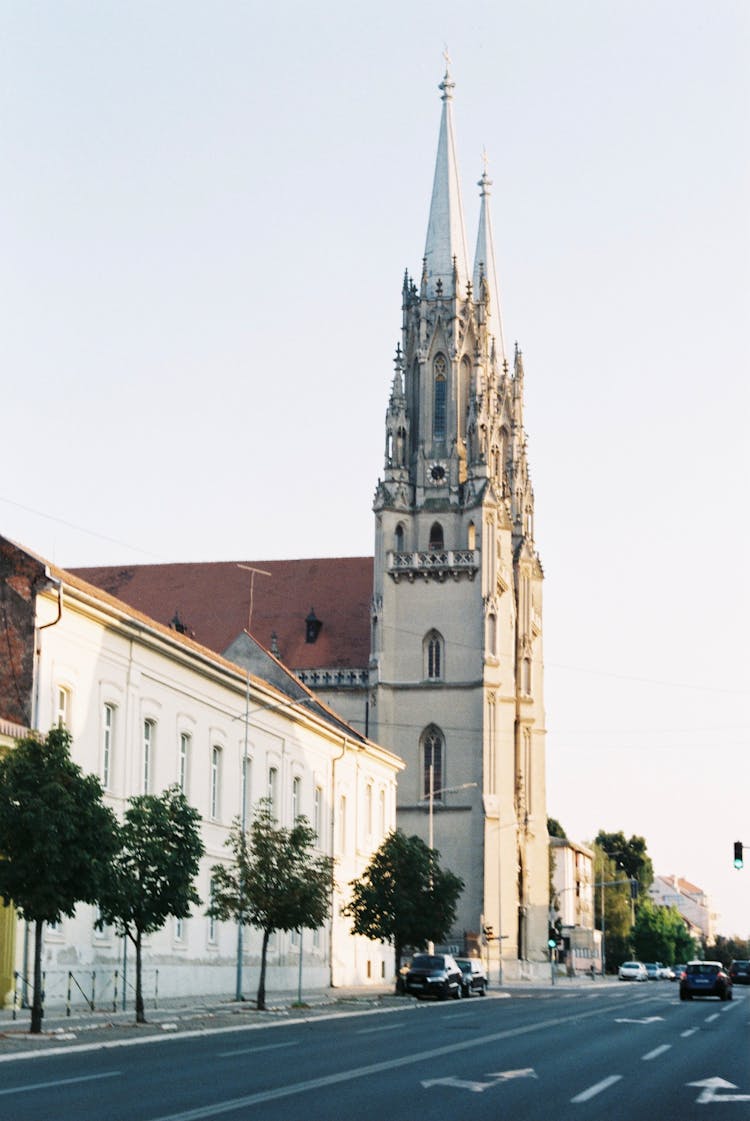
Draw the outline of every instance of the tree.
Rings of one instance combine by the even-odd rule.
[[[562,825],[555,819],[551,817],[547,817],[547,822],[548,836],[563,839],[567,839],[567,835]]]
[[[429,941],[440,942],[447,936],[455,918],[457,903],[464,886],[463,880],[450,871],[441,869],[438,862],[439,852],[430,849],[418,836],[408,836],[399,828],[388,836],[373,857],[361,877],[351,882],[352,898],[342,910],[342,914],[353,919],[352,932],[374,940],[391,943],[394,947],[396,978],[399,973],[404,948],[424,949]]]
[[[257,1009],[266,1010],[265,985],[267,949],[270,936],[277,930],[316,929],[324,923],[330,913],[333,884],[333,858],[314,852],[317,836],[304,816],[297,816],[292,829],[282,828],[276,824],[270,800],[266,797],[258,802],[248,833],[243,832],[239,821],[235,819],[226,843],[234,855],[231,864],[215,864],[212,869],[212,900],[206,914],[219,919],[231,919],[262,930],[261,967],[257,995]]]
[[[594,854],[594,894],[595,924],[600,930],[604,928],[604,952],[607,965],[611,971],[616,968],[631,955],[630,934],[632,923],[632,905],[629,879],[625,873],[596,841],[593,846]],[[602,917],[602,905],[605,911]]]
[[[638,880],[640,893],[644,894],[654,880],[653,863],[647,853],[646,841],[643,837],[634,835],[627,841],[623,832],[610,833],[600,830],[595,840],[595,844],[599,845],[629,877]]]
[[[641,960],[656,961],[667,963],[686,962],[695,955],[695,943],[686,928],[684,920],[676,908],[657,906],[648,898],[640,903],[632,934],[632,939],[635,953]]]
[[[184,918],[189,917],[191,905],[202,903],[193,885],[204,850],[199,831],[200,815],[187,801],[177,785],[168,788],[160,795],[141,795],[130,798],[123,822],[117,829],[118,848],[114,857],[111,874],[100,896],[100,914],[97,925],[114,924],[119,934],[130,939],[136,949],[136,1023],[145,1022],[142,988],[142,937],[161,929],[169,917]]]
[[[0,894],[6,904],[12,902],[26,921],[35,925],[33,995],[30,1032],[40,1033],[43,1015],[41,968],[43,923],[58,923],[64,915],[73,916],[77,902],[96,903],[115,848],[115,816],[103,805],[101,785],[94,775],[85,775],[70,757],[71,736],[61,727],[52,729],[44,740],[33,735],[20,740],[0,761]]]

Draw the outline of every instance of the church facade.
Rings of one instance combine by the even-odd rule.
[[[490,210],[490,181],[486,167],[480,179],[480,213],[473,262],[469,261],[452,120],[453,81],[445,72],[437,156],[424,259],[418,278],[404,276],[402,327],[386,414],[384,468],[375,490],[375,557],[172,564],[78,570],[80,576],[211,648],[242,660],[233,643],[246,628],[348,723],[401,757],[406,765],[398,784],[398,824],[432,842],[444,864],[466,881],[450,945],[487,954],[495,976],[527,974],[547,959],[549,900],[549,848],[546,824],[544,681],[542,647],[542,569],[534,537],[534,504],[524,423],[524,366],[520,350],[508,355],[503,335]]]
[[[508,360],[503,337],[489,203],[491,182],[485,169],[480,180],[480,217],[473,264],[468,259],[452,121],[453,82],[447,71],[441,85],[443,106],[424,260],[418,281],[406,275],[402,292],[403,324],[386,418],[385,463],[374,504],[376,522],[370,677],[371,733],[407,762],[399,784],[399,822],[406,831],[425,833],[425,823],[446,863],[466,881],[460,909],[460,928],[470,936],[490,933],[489,947],[501,943],[506,962],[542,960],[546,952],[548,908],[548,844],[546,820],[542,637],[542,570],[534,540],[534,497],[529,471],[523,413],[524,369],[519,350]]]

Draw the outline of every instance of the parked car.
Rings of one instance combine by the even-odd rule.
[[[661,974],[662,978],[670,981],[675,979],[674,967],[666,966],[661,969]]]
[[[660,966],[659,963],[649,962],[644,963],[648,980],[661,980]]]
[[[732,960],[729,970],[729,976],[734,984],[739,984],[750,985],[750,960]]]
[[[418,998],[431,997],[438,999],[446,999],[450,996],[456,999],[460,998],[463,982],[463,974],[452,955],[419,953],[414,956],[404,982],[405,992]]]
[[[685,971],[686,967],[687,966],[683,963],[679,964],[675,964],[672,968],[673,976],[669,979],[676,981],[680,981]]]
[[[485,996],[488,985],[488,980],[481,960],[477,958],[457,958],[456,962],[462,973],[462,996],[467,997],[474,992],[478,992],[480,996]]]
[[[637,961],[629,961],[623,963],[619,968],[617,977],[621,980],[648,981],[648,973],[644,964]]]
[[[680,983],[680,1000],[692,1000],[694,996],[717,996],[723,1001],[732,999],[732,981],[721,962],[715,961],[691,961],[686,967]]]

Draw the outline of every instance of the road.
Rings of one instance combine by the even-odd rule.
[[[706,1000],[679,1003],[676,985],[660,983],[592,985],[591,989],[532,989],[438,1004],[403,1002],[384,1009],[337,1013],[308,1019],[166,1036],[145,1042],[138,1037],[0,1062],[0,1120],[15,1121],[193,1121],[222,1117],[230,1121],[413,1121],[414,1117],[471,1120],[578,1121],[681,1121],[750,1118],[750,990],[736,989],[733,1002]]]

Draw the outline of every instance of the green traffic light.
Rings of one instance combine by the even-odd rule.
[[[734,844],[734,867],[739,870],[743,868],[744,864],[743,849],[743,843],[737,840]]]

